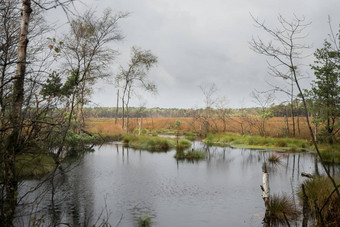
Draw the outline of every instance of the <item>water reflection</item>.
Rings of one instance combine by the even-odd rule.
[[[38,218],[45,214],[46,221],[50,223],[68,223],[73,226],[81,226],[85,223],[93,224],[98,220],[107,219],[112,226],[138,226],[138,218],[148,215],[151,219],[153,226],[260,226],[264,212],[264,207],[259,186],[262,180],[262,164],[266,161],[269,172],[271,192],[276,193],[285,192],[289,194],[298,187],[302,180],[300,176],[301,172],[314,173],[321,171],[319,164],[315,162],[315,156],[308,154],[292,154],[274,153],[279,156],[279,162],[274,164],[267,161],[272,152],[258,151],[225,147],[206,147],[203,143],[194,142],[194,149],[206,151],[206,160],[193,162],[177,161],[174,157],[176,151],[170,151],[165,153],[149,152],[128,148],[116,143],[108,144],[101,147],[95,147],[96,151],[81,157],[79,163],[71,166],[72,170],[60,172],[55,177],[53,185],[49,182],[44,183],[38,191],[26,197],[25,205],[18,209],[22,223],[26,223],[33,214],[29,214],[34,209],[34,213]],[[26,181],[21,185],[26,189],[40,183],[37,181]],[[333,174],[339,175],[339,168],[333,168]],[[51,191],[52,185],[55,189],[53,201]],[[40,201],[33,201],[39,194]]]

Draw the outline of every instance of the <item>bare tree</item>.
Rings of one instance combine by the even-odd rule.
[[[290,98],[290,104],[293,127],[292,128],[293,136],[295,136],[295,124],[294,101],[296,97],[294,89],[296,87],[295,78],[300,78],[299,70],[301,65],[298,64],[299,59],[304,58],[303,51],[309,48],[309,46],[299,42],[308,36],[305,31],[309,24],[311,23],[305,22],[305,18],[299,18],[295,16],[292,21],[286,20],[283,16],[279,15],[278,18],[279,27],[272,29],[256,18],[252,17],[257,27],[265,32],[271,39],[266,42],[261,38],[252,38],[250,45],[252,50],[260,54],[273,58],[274,62],[267,61],[269,69],[269,74],[274,77],[282,79],[284,81],[288,81],[288,86],[286,87],[272,85],[275,90],[286,93]]]
[[[150,50],[143,50],[136,47],[132,47],[131,52],[131,58],[128,66],[125,70],[121,65],[119,72],[116,77],[116,82],[117,86],[121,85],[122,92],[121,96],[122,104],[122,128],[126,127],[128,131],[128,119],[129,103],[135,89],[140,88],[149,92],[157,92],[156,86],[153,82],[149,80],[148,73],[151,68],[158,62],[157,57],[152,54]],[[125,124],[125,118],[127,118],[126,125]]]
[[[258,129],[259,134],[262,136],[266,136],[266,123],[268,119],[272,117],[271,110],[270,112],[269,106],[273,104],[274,98],[273,94],[271,93],[263,93],[252,91],[251,95],[257,105],[259,105],[258,114],[261,118],[248,118],[252,120],[248,122],[253,126]]]
[[[198,110],[197,109],[196,119],[197,117],[200,124],[200,130],[206,133],[213,131],[217,132],[218,131],[218,127],[214,114],[214,107],[216,103],[217,99],[216,95],[217,91],[217,87],[215,83],[208,83],[204,84],[199,86],[199,87],[203,93],[205,106],[204,109]]]

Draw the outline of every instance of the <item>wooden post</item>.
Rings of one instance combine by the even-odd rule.
[[[141,135],[141,120],[139,123],[139,135]]]

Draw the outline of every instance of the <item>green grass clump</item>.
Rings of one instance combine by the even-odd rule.
[[[288,145],[286,141],[282,140],[278,140],[275,144],[275,146],[280,147],[287,147]]]
[[[295,205],[293,199],[284,194],[282,195],[277,195],[275,194],[270,198],[269,203],[269,208],[270,218],[271,224],[274,226],[281,225],[285,225],[287,224],[286,217],[289,222],[290,222],[297,219],[300,214],[301,213],[297,210]]]
[[[315,201],[320,211],[324,207],[322,211],[323,221],[324,219],[325,226],[340,226],[340,201],[338,198],[336,193],[334,193],[326,204],[325,204],[327,200],[333,191],[334,187],[329,178],[325,177],[315,177],[315,178],[304,181],[305,191],[308,198],[308,204],[312,212],[313,217],[316,217],[317,211],[316,213]],[[301,189],[298,193],[300,199],[302,203],[303,200],[303,193]],[[320,225],[320,223],[315,223],[316,225]],[[338,179],[337,186],[340,182]]]
[[[327,163],[331,163],[340,164],[340,148],[339,148],[332,146],[326,146],[321,152],[321,156],[324,162]]]
[[[151,217],[148,215],[141,217],[138,218],[138,226],[141,227],[150,227],[151,225]]]
[[[196,139],[196,134],[191,132],[185,132],[183,133],[185,137],[185,139],[192,141],[195,141]]]
[[[188,160],[195,160],[204,159],[205,157],[205,153],[204,151],[200,151],[194,150],[185,152],[182,150],[178,150],[175,155],[174,157],[179,160],[187,159]]]
[[[191,142],[189,140],[185,139],[180,139],[178,142],[178,144],[176,148],[179,149],[186,149],[191,147]]]
[[[241,135],[233,133],[221,133],[219,134],[210,135],[203,141],[208,145],[224,146],[227,144],[232,146],[252,148],[261,148],[270,149],[279,148],[295,152],[299,151],[303,151],[307,147],[307,143],[305,140],[289,138],[279,138],[265,137],[257,136]]]
[[[280,156],[275,154],[271,154],[268,158],[268,161],[271,163],[279,163],[280,161]]]
[[[125,135],[123,139],[123,143],[131,147],[136,149],[140,149],[152,151],[168,151],[168,150],[176,147],[177,143],[176,139],[154,136],[149,136],[141,135],[143,136]],[[191,146],[191,142],[187,140],[183,139],[179,139],[178,144],[179,148],[184,149],[188,148]]]

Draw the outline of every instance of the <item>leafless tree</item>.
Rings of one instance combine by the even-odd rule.
[[[295,124],[294,101],[296,97],[294,88],[296,87],[295,78],[299,79],[300,75],[300,69],[299,60],[306,57],[302,52],[310,47],[300,42],[307,37],[306,29],[311,23],[305,22],[305,18],[299,18],[295,15],[292,21],[286,20],[283,16],[279,15],[278,18],[279,27],[271,28],[263,22],[252,16],[253,20],[258,28],[265,32],[270,37],[270,41],[266,41],[262,38],[252,38],[250,45],[251,49],[257,53],[273,58],[273,61],[267,61],[270,75],[276,78],[282,79],[283,81],[288,82],[286,87],[271,84],[275,90],[286,93],[290,98],[291,115],[293,124],[292,131],[294,137],[295,135]]]
[[[252,98],[253,98],[255,103],[259,106],[257,113],[260,117],[260,118],[253,117],[248,119],[249,124],[256,128],[261,136],[266,136],[266,123],[268,119],[272,117],[272,115],[270,111],[269,106],[273,104],[274,98],[273,94],[271,93],[262,93],[255,91],[254,90],[251,94]]]

